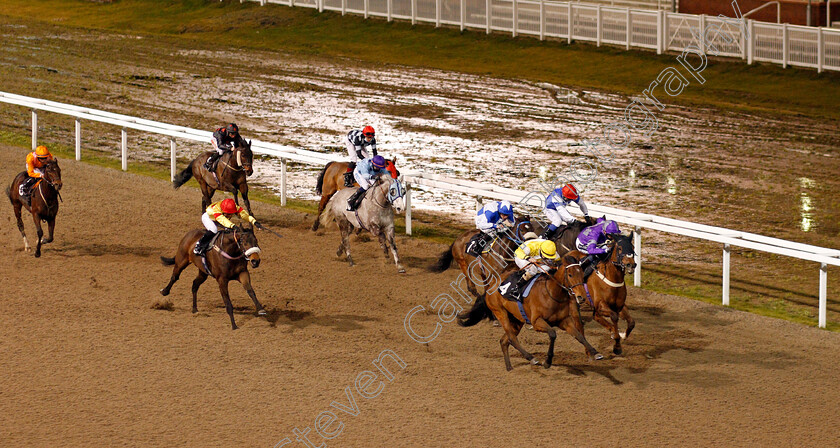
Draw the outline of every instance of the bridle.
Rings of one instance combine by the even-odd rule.
[[[555,302],[561,304],[566,303],[559,300],[552,295],[550,290],[548,286],[548,280],[553,281],[557,283],[562,289],[566,291],[569,297],[577,297],[573,290],[574,288],[585,284],[582,282],[569,286],[568,286],[556,280],[553,275],[548,275],[548,279],[544,284],[546,290],[546,294]],[[564,267],[564,275],[567,282],[570,282],[569,276],[569,272],[568,268],[572,266],[576,266],[581,267],[579,262]]]
[[[244,147],[240,146],[236,146],[232,151],[232,155],[231,159],[235,159],[235,166],[225,162],[225,165],[234,171],[244,171],[245,169],[244,165],[242,162],[242,152]]]
[[[622,242],[617,239],[613,238],[614,243],[612,248],[610,252],[610,262],[614,265],[619,269],[623,274],[629,265],[623,261],[626,256],[620,246]],[[613,254],[617,254],[618,261],[613,260]]]
[[[237,227],[233,227],[232,231],[232,235],[240,255],[235,257],[230,255],[220,248],[219,249],[220,254],[227,259],[234,260],[246,258],[253,253],[259,253],[260,251],[259,247],[253,247],[243,251],[241,243],[236,233],[240,230]]]

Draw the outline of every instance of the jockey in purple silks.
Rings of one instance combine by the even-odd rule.
[[[602,217],[597,220],[595,225],[583,229],[576,240],[577,249],[588,255],[581,262],[582,268],[586,269],[596,258],[596,256],[609,252],[608,241],[608,235],[621,234],[617,222]]]

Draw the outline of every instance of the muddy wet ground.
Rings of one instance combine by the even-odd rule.
[[[577,157],[585,154],[578,141],[601,136],[603,125],[618,120],[631,98],[602,92],[411,67],[369,64],[347,59],[326,59],[209,45],[154,36],[126,35],[23,22],[0,17],[0,33],[6,49],[0,57],[0,90],[98,108],[203,129],[211,129],[226,121],[237,120],[246,136],[322,151],[341,152],[340,137],[350,128],[370,123],[377,127],[381,150],[404,161],[402,166],[524,189],[535,189],[537,179],[561,172]],[[840,247],[838,185],[840,138],[838,122],[799,116],[760,116],[670,105],[658,116],[660,129],[649,138],[638,138],[609,165],[599,165],[598,181],[584,193],[590,202],[760,233],[830,247]],[[816,315],[817,265],[749,251],[734,251],[733,293],[736,299],[766,303],[769,299],[806,317]],[[650,279],[702,295],[713,294],[720,270],[720,247],[647,231],[644,244],[645,270]],[[412,199],[418,209],[468,214],[475,199],[459,194],[420,189]],[[117,156],[119,132],[113,127],[84,122],[84,151],[99,151]],[[162,137],[128,133],[132,161],[167,159],[166,142]],[[290,171],[290,195],[303,199],[314,198],[315,166],[293,165]],[[71,142],[72,119],[42,113],[40,135],[46,141]],[[29,112],[21,107],[1,106],[0,114],[5,130],[20,134],[29,133]],[[279,166],[274,160],[259,163],[253,183],[276,189]],[[834,320],[840,307],[830,281],[829,306]],[[180,143],[187,156],[207,148],[200,144]]]

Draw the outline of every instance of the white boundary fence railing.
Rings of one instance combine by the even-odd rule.
[[[642,251],[641,230],[649,229],[723,244],[723,270],[722,303],[729,306],[730,251],[733,246],[781,255],[819,263],[819,310],[818,325],[822,328],[826,327],[827,305],[827,265],[840,266],[840,250],[826,248],[712,226],[598,205],[589,205],[590,210],[596,213],[609,215],[611,219],[632,226],[636,232],[635,241],[637,268],[634,275],[634,286],[641,286]],[[0,102],[26,107],[32,110],[32,149],[37,145],[38,111],[45,111],[75,117],[75,160],[81,160],[81,119],[110,124],[121,128],[121,164],[123,171],[128,169],[127,128],[170,137],[171,179],[176,175],[176,139],[209,143],[211,136],[209,132],[113,113],[8,93],[0,92]],[[530,206],[540,206],[546,193],[535,193],[421,172],[404,172],[403,177],[406,193],[406,233],[411,235],[411,185],[417,185],[462,193],[476,197],[477,205],[485,198],[510,201]],[[320,166],[335,160],[344,160],[342,156],[326,154],[277,144],[252,140],[252,149],[255,153],[277,157],[281,159],[281,204],[286,205],[287,159]]]
[[[815,68],[820,72],[824,70],[840,71],[840,29],[778,24],[712,16],[674,13],[662,10],[636,9],[581,3],[538,0],[239,0],[283,5],[316,8],[320,11],[326,10],[384,18],[389,21],[395,19],[410,20],[412,24],[419,22],[433,23],[437,27],[445,25],[484,30],[488,34],[494,31],[537,37],[542,40],[548,37],[572,41],[577,40],[634,48],[654,50],[659,54],[669,51],[683,51],[692,46],[714,56],[741,58],[751,64],[756,61]]]

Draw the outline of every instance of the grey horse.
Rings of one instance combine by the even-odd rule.
[[[354,192],[355,188],[345,188],[336,193],[329,201],[320,219],[321,226],[325,226],[335,220],[341,232],[341,243],[337,252],[337,257],[344,253],[350,265],[354,265],[349,248],[349,237],[355,227],[366,230],[378,238],[381,246],[387,256],[390,250],[399,273],[404,273],[405,269],[400,262],[395,243],[394,212],[400,213],[404,205],[403,197],[405,192],[400,181],[392,178],[389,173],[381,173],[368,190],[360,205],[356,211],[347,211],[347,201]]]

